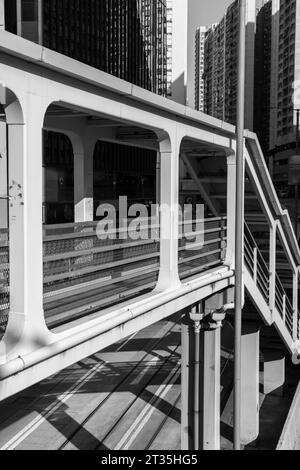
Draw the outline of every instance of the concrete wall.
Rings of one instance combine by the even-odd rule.
[[[278,445],[277,450],[285,451],[286,450],[300,450],[300,385],[299,385],[293,402],[285,425]]]

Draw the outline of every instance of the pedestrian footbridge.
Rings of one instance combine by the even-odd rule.
[[[236,144],[235,127],[150,93],[135,86],[6,32],[0,31],[0,117],[5,138],[1,147],[8,157],[8,225],[0,230],[0,401],[142,329],[179,312],[185,313],[182,332],[182,448],[190,447],[189,366],[197,335],[202,337],[203,394],[207,412],[203,419],[203,429],[209,429],[209,436],[204,439],[207,448],[219,448],[218,415],[220,328],[225,317],[232,319],[235,263],[235,220]],[[248,406],[243,415],[245,425],[244,440],[253,441],[257,432],[259,350],[282,351],[296,358],[300,350],[298,294],[300,252],[288,212],[282,208],[271,180],[256,135],[245,130],[244,162],[245,166],[244,203],[245,209],[244,247],[244,335],[242,379]],[[155,217],[143,220],[140,239],[124,238],[122,233],[130,231],[130,221],[109,231],[112,236],[102,240],[97,231],[99,222],[94,220],[92,185],[93,149],[98,139],[157,151],[157,202],[161,209]],[[43,226],[43,168],[42,164],[43,130],[66,134],[72,143],[74,156],[75,223]],[[190,233],[183,232],[178,210],[181,194],[197,193],[204,206],[202,218],[192,215],[189,224],[194,236],[200,236],[202,241],[189,246]],[[255,387],[246,387],[250,380],[255,382]],[[266,387],[269,382],[266,366]]]

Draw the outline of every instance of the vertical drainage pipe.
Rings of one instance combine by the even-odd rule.
[[[236,222],[235,245],[235,356],[234,379],[234,450],[241,450],[241,345],[242,323],[243,283],[243,245],[244,223],[244,152],[245,96],[245,79],[246,27],[245,23],[246,17],[246,0],[239,0],[239,33],[238,56],[238,83],[237,106],[237,138],[236,166],[237,170],[236,185]]]

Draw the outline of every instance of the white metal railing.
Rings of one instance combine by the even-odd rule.
[[[257,287],[260,291],[268,306],[269,305],[270,299],[270,283],[271,273],[257,245],[247,224],[245,224],[245,263]],[[296,331],[299,339],[299,323],[300,315],[298,311],[296,316],[291,302],[279,278],[278,274],[276,274],[275,291],[275,307],[283,320],[286,327],[291,337],[293,337],[293,332]],[[297,321],[296,329],[294,329],[294,321]]]
[[[131,296],[135,296],[155,287],[159,271],[159,225],[149,224],[142,227],[144,234],[150,237],[146,240],[121,239],[123,229],[111,230],[108,235],[116,235],[115,239],[100,240],[96,233],[97,222],[86,223],[45,226],[43,246],[44,256],[44,299],[46,315],[57,320],[58,316],[53,314],[52,305],[58,302],[64,312],[82,297],[86,300],[81,307],[76,306],[75,310],[81,314],[86,311],[91,312],[90,308],[86,309],[90,298],[101,288],[104,297],[92,303],[97,310],[109,302],[120,302]],[[191,232],[179,235],[178,260],[179,272],[181,279],[200,273],[212,267],[222,264],[225,258],[227,235],[227,219],[220,217],[191,222]],[[245,264],[268,306],[270,303],[270,283],[271,273],[248,227],[245,223],[245,237],[244,241],[245,257]],[[8,232],[1,229],[0,234],[0,336],[2,335],[8,318],[9,306],[9,277]],[[292,337],[294,330],[300,336],[300,312],[296,315],[291,302],[277,274],[276,276],[274,305]],[[187,246],[187,239],[192,235],[197,236],[203,234],[203,242],[191,250]],[[201,231],[196,231],[199,222],[203,223]],[[64,320],[68,317],[59,313]],[[68,318],[73,318],[71,313]]]
[[[180,234],[179,239],[179,273],[182,280],[192,275],[221,264],[225,260],[227,243],[227,218],[223,217],[219,217],[192,221],[190,232]],[[203,230],[197,230],[198,225]],[[197,243],[198,238],[202,239]],[[195,240],[191,242],[194,236]]]
[[[133,241],[130,237],[132,229],[127,227],[110,230],[104,240],[98,237],[97,228],[98,222],[93,222],[44,226],[43,231],[44,309],[50,325],[66,319],[66,310],[82,315],[112,303],[116,303],[145,292],[154,288],[158,278],[160,250],[160,226],[149,218],[141,228],[141,239]],[[225,257],[227,234],[226,218],[213,218],[185,222],[193,232],[183,233],[179,238],[178,264],[181,280],[210,268],[222,264]],[[0,303],[0,318],[4,327],[7,321],[9,306],[9,282],[8,241],[7,236],[0,246],[7,257],[7,263],[0,266],[0,280],[5,278],[5,302]],[[187,245],[187,238],[200,236],[204,237],[198,247],[195,242],[191,251]],[[203,229],[196,231],[199,222]],[[83,298],[85,300],[79,308],[78,304]],[[129,234],[129,238],[124,236],[125,232]],[[73,318],[70,312],[69,319]]]
[[[8,319],[9,309],[9,261],[8,238],[8,231],[4,229],[0,229],[0,339],[4,332]]]

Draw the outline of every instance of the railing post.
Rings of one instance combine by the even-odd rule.
[[[296,269],[293,275],[293,338],[295,342],[299,339],[298,336],[298,298],[299,278],[299,274],[298,269]]]
[[[235,268],[235,208],[236,206],[235,193],[232,189],[236,187],[236,154],[234,153],[227,157],[227,243],[226,258],[225,263],[231,268]]]
[[[283,318],[285,324],[286,322],[286,312],[287,314],[286,309],[286,296],[284,293],[283,298],[283,303],[282,301],[283,309]]]
[[[257,285],[257,281],[258,265],[257,267],[258,259],[258,251],[257,247],[254,247],[253,256],[254,256],[253,263],[254,281],[255,285]]]
[[[273,315],[275,308],[275,304],[276,282],[276,247],[277,227],[277,223],[275,220],[274,222],[270,228],[270,252],[269,261],[270,267],[269,265],[270,277],[270,293],[269,306],[272,313]]]

